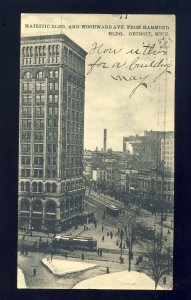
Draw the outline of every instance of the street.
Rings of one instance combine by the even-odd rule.
[[[77,229],[73,227],[61,234],[68,235],[86,237],[93,237],[97,242],[97,247],[103,251],[101,256],[96,252],[84,251],[85,261],[97,264],[96,268],[77,273],[69,274],[59,277],[53,275],[42,265],[41,260],[46,257],[50,257],[50,254],[37,252],[32,252],[29,250],[28,256],[18,253],[18,264],[24,273],[27,287],[34,288],[55,288],[70,289],[79,282],[90,277],[106,273],[107,266],[111,272],[114,272],[124,270],[128,270],[129,254],[125,239],[122,239],[122,250],[120,247],[120,231],[127,224],[128,216],[136,209],[132,204],[130,209],[123,204],[115,201],[110,197],[104,196],[91,191],[90,195],[86,195],[84,203],[86,213],[87,212],[94,212],[97,220],[97,227],[92,223],[79,225]],[[139,270],[149,275],[145,254],[151,241],[139,238],[133,245],[133,258],[131,261],[131,270],[135,271]],[[45,233],[33,232],[32,236],[28,235],[24,235],[24,243],[27,245],[31,245],[36,241],[40,239],[45,242],[52,243],[53,235],[47,236]],[[120,208],[121,212],[118,217],[114,217],[106,213],[104,218],[105,204],[113,204]],[[140,209],[138,216],[139,219],[153,226],[154,217],[150,212]],[[81,257],[82,251],[78,250],[72,251],[73,252],[68,251],[68,260],[81,261]],[[166,234],[168,238],[165,244],[169,243],[173,244],[173,233],[171,228],[164,226],[163,229],[163,234]],[[169,275],[165,288],[172,288],[172,277]],[[138,266],[136,264],[137,258],[141,253],[143,256],[143,263]],[[158,216],[156,220],[156,229],[160,231],[160,216]],[[56,258],[64,259],[64,255],[56,253],[53,259]],[[23,234],[20,233],[19,238],[19,245],[23,240]],[[32,270],[34,266],[37,271],[36,276],[33,276]],[[125,263],[120,263],[120,257],[123,257]],[[168,234],[168,230],[170,230],[170,234]]]

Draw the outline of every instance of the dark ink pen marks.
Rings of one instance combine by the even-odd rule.
[[[108,69],[109,67],[105,62],[101,62],[99,61],[103,58],[101,57],[102,56],[98,57],[96,61],[93,63],[91,63],[88,65],[90,68],[87,73],[87,75],[91,74],[95,66],[96,67],[101,67],[105,69]]]
[[[122,76],[118,75],[116,77],[112,75],[111,76],[112,78],[117,81],[117,80],[122,81],[122,80],[129,81],[135,81],[145,79],[143,77],[139,77],[131,75],[131,76],[127,78],[126,76]]]
[[[133,89],[129,95],[129,98],[131,98],[135,92],[136,92],[139,87],[144,86],[146,89],[148,86],[146,82],[145,81],[147,77],[148,79],[149,75],[144,76],[146,77],[141,77],[131,76],[127,78],[128,77],[117,75],[116,77],[112,75],[111,76],[112,78],[117,81],[117,80],[120,81],[124,80],[129,82],[130,81],[134,81],[141,80],[141,82]]]
[[[135,92],[136,92],[139,87],[144,86],[146,88],[147,88],[147,84],[144,82],[147,77],[148,79],[149,75],[146,75],[142,80],[132,91],[129,95],[129,98],[131,98]]]
[[[162,75],[166,73],[170,74],[172,73],[168,70],[168,66],[166,69],[161,72],[158,76],[154,78],[153,82],[156,82]]]
[[[113,48],[115,49],[111,48],[106,48],[104,47],[104,43],[103,43],[100,45],[99,46],[97,42],[94,42],[92,45],[92,47],[89,52],[89,54],[95,54],[93,53],[102,54],[115,54],[115,55],[121,52],[122,50],[122,48],[117,49]]]

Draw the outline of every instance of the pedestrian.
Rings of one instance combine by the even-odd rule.
[[[107,236],[109,236],[109,232],[107,232]]]
[[[84,230],[86,230],[86,225],[84,225]]]
[[[100,249],[100,256],[102,256],[102,249]]]
[[[36,268],[34,266],[33,271],[33,275],[35,278],[36,274]]]
[[[104,226],[102,226],[102,233],[104,229]]]
[[[163,281],[164,286],[166,283],[166,276],[164,276]]]
[[[53,252],[51,250],[51,261],[52,263],[53,256]]]
[[[106,273],[109,274],[109,267],[106,268]]]
[[[83,261],[85,257],[84,258],[84,253],[82,253],[81,258]]]
[[[117,247],[119,244],[119,240],[117,238],[116,243]]]
[[[100,255],[100,251],[98,247],[97,253],[98,257]]]
[[[104,241],[104,236],[102,236],[102,241]]]

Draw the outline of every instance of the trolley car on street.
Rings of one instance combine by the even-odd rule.
[[[147,239],[150,239],[151,240],[155,238],[155,232],[154,228],[143,222],[139,223],[137,223],[136,229],[137,227],[137,232],[143,237]]]
[[[55,248],[58,248],[72,251],[75,250],[82,250],[97,251],[97,241],[95,240],[91,237],[82,237],[76,236],[73,237],[69,235],[64,236],[60,235],[57,235],[54,239],[54,244]]]
[[[115,217],[118,217],[119,215],[119,208],[118,208],[115,206],[110,204],[106,206],[106,211],[111,215]]]

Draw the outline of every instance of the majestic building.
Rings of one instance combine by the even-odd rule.
[[[83,168],[82,164],[83,156],[84,122],[84,100],[85,78],[85,62],[86,52],[64,34],[23,37],[21,41],[20,95],[20,126],[19,149],[19,225],[24,224],[36,228],[46,229],[58,231],[78,222],[78,217],[83,209],[84,188],[83,177]]]

